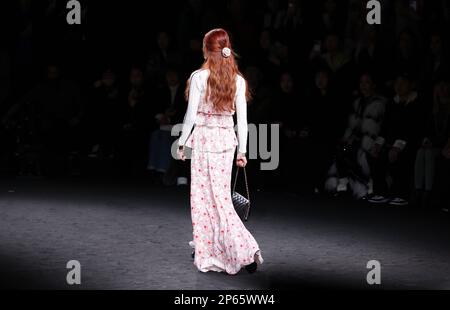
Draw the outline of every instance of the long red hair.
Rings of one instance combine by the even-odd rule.
[[[209,69],[209,75],[207,83],[206,97],[213,105],[216,111],[235,111],[234,100],[236,92],[236,81],[237,75],[243,76],[240,72],[235,58],[236,54],[232,50],[230,39],[228,34],[224,29],[218,28],[210,31],[204,36],[203,43],[203,52],[205,60],[200,69]],[[231,55],[225,58],[221,51],[225,48],[231,49]],[[251,100],[251,95],[246,81],[246,96],[247,100]],[[188,101],[189,95],[189,89],[190,81],[188,81],[186,89],[186,98]]]

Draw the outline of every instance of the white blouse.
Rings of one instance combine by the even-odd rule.
[[[185,144],[195,123],[200,102],[205,94],[206,91],[207,81],[209,74],[209,70],[205,69],[194,71],[190,78],[189,98],[187,110],[184,118],[181,136],[178,141],[178,146],[185,145]],[[246,86],[243,76],[237,75],[236,81],[237,85],[236,90],[235,100],[237,123],[238,152],[242,153],[246,153],[248,132],[247,115]]]

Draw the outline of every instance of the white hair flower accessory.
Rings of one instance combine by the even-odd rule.
[[[231,49],[227,47],[224,47],[222,50],[222,56],[226,58],[230,57],[231,53]]]

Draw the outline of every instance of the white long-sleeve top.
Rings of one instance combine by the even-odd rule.
[[[178,141],[178,146],[185,145],[198,116],[199,106],[205,95],[209,73],[209,69],[202,69],[193,72],[190,78],[189,98],[187,110],[184,118],[181,136]],[[248,133],[247,114],[246,87],[246,83],[243,77],[237,74],[236,81],[236,90],[235,101],[237,125],[238,151],[240,153],[246,153]],[[234,115],[233,111],[230,115]]]

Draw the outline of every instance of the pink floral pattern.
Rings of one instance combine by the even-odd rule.
[[[216,111],[214,107],[211,102],[207,101],[203,95],[199,103],[198,112],[201,112],[205,114],[225,115],[234,115],[235,111]]]
[[[186,142],[186,146],[199,151],[210,152],[221,152],[234,149],[238,144],[238,140],[236,134],[233,127],[204,126],[196,125],[193,130],[190,136]]]
[[[191,159],[191,187],[190,199],[193,234],[193,240],[189,242],[190,246],[195,249],[194,265],[202,272],[214,271],[235,274],[244,266],[255,262],[262,265],[263,260],[258,243],[244,225],[234,208],[231,197],[231,176],[238,139],[234,130],[233,112],[226,112],[216,113],[202,100],[198,111],[194,129],[186,142],[186,146],[192,148]]]
[[[230,183],[235,150],[228,150],[222,153],[212,152],[203,152],[193,148],[191,159],[191,192],[190,197],[193,232],[193,240],[189,243],[195,250],[195,256],[194,265],[202,272],[212,271],[225,272],[229,274],[236,274],[244,266],[256,262],[260,265],[263,261],[258,244],[252,235],[246,228],[236,212],[232,203]]]
[[[190,136],[186,142],[186,146],[200,151],[209,152],[221,152],[232,149],[239,144],[234,127],[234,121],[233,119],[234,111],[225,111],[217,112],[211,104],[202,99],[199,104],[195,121],[195,126]]]
[[[224,114],[214,114],[210,113],[198,112],[196,118],[195,124],[198,125],[212,127],[223,127],[230,128],[234,127],[234,121],[232,115]]]

